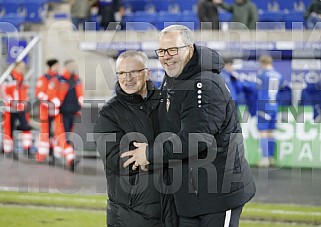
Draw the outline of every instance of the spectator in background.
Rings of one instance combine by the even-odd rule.
[[[233,14],[232,21],[233,22],[238,22],[231,25],[230,29],[244,29],[246,28],[251,29],[255,29],[256,27],[256,23],[258,20],[257,6],[254,4],[249,0],[235,0],[234,4],[230,5],[226,3],[222,2],[222,0],[215,0],[213,1],[225,10]],[[237,24],[240,23],[242,24]]]
[[[124,8],[122,5],[122,1],[120,0],[98,0],[98,8],[99,6],[98,14],[100,17],[100,26],[105,30],[111,30],[120,29],[120,20],[122,19],[118,18],[116,19],[115,15],[119,14],[119,17],[122,17],[124,13]]]
[[[215,29],[215,30],[219,29],[218,11],[217,6],[214,1],[216,0],[199,0],[198,5],[198,16],[200,23],[200,28],[203,29]],[[201,23],[203,22],[208,22],[206,23]]]
[[[277,97],[279,91],[284,85],[284,80],[282,75],[276,71],[273,67],[273,58],[269,55],[262,55],[259,60],[262,70],[258,72],[257,81],[258,103],[258,121],[259,139],[260,137],[259,145],[262,157],[258,164],[261,167],[268,167],[272,164],[274,164],[274,154],[276,146],[276,143],[272,132],[276,129],[277,115],[278,110]]]
[[[91,5],[97,0],[69,0],[70,6],[70,11],[72,22],[78,30],[79,30],[81,26],[84,31],[85,29],[85,22],[86,22],[90,21],[91,11]]]
[[[306,21],[306,27],[309,29],[315,29],[313,28],[321,29],[321,0],[313,0],[311,3],[304,16]]]

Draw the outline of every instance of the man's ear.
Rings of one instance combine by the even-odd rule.
[[[191,59],[194,53],[194,45],[190,45],[192,46],[189,48],[189,55],[190,59]]]
[[[146,79],[145,77],[146,81],[148,81],[150,80],[150,76],[151,72],[150,69],[145,70],[147,71],[146,74]]]

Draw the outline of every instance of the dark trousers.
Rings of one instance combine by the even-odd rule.
[[[71,132],[73,130],[74,120],[75,113],[73,112],[64,112],[66,113],[62,113],[63,117],[64,130],[67,134],[67,132]]]
[[[195,217],[186,217],[180,216],[179,219],[179,227],[237,227],[239,226],[239,222],[240,216],[242,212],[243,206],[241,206],[234,209],[227,211],[222,212],[203,215],[202,215]]]
[[[17,129],[23,131],[27,131],[31,130],[31,128],[28,122],[26,117],[26,113],[24,112],[14,112],[16,113],[11,113],[11,117],[10,115],[11,120],[10,125],[11,123],[11,136],[14,129],[15,131],[16,127],[16,123],[17,119],[19,121],[19,125],[18,125]]]

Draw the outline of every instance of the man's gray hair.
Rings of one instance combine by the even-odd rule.
[[[148,68],[148,58],[146,54],[144,52],[140,51],[133,50],[129,50],[124,52],[119,55],[116,61],[116,71],[118,68],[120,60],[130,57],[136,57],[140,58],[140,59],[144,65],[145,68]]]
[[[165,28],[160,32],[159,37],[160,37],[164,34],[172,32],[179,32],[185,45],[192,45],[194,44],[194,40],[192,31],[187,27],[182,25],[172,25]]]

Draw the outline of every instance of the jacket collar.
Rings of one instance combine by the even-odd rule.
[[[141,95],[137,94],[128,94],[123,91],[120,86],[118,80],[115,87],[116,89],[116,96],[122,100],[126,101],[133,104],[139,104],[144,102],[144,100],[150,99],[154,93],[156,89],[153,84],[152,81],[147,81],[147,97],[144,99]]]
[[[49,69],[47,71],[47,75],[53,77],[57,76],[58,74],[58,73],[53,71]]]
[[[20,84],[22,82],[24,78],[23,74],[15,70],[12,70],[11,74],[13,78],[14,79],[18,81]]]

